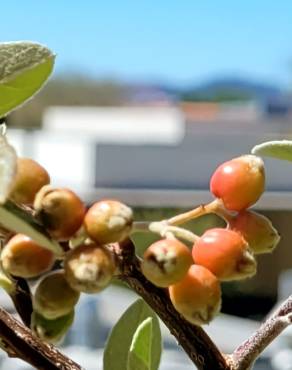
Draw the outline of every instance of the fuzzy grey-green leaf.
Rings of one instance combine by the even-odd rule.
[[[288,140],[281,140],[277,141],[273,141],[265,142],[254,147],[251,152],[255,155],[264,156],[270,157],[283,160],[292,161],[292,141]]]
[[[0,43],[0,117],[2,117],[21,105],[38,91],[46,81],[53,69],[55,56],[48,48],[40,44],[31,42],[24,41],[22,42],[14,42]]]
[[[136,370],[137,368],[147,370],[151,370],[151,359],[152,345],[153,331],[152,333],[153,325],[153,320],[150,316],[142,322],[138,327],[133,337],[128,357],[128,370]]]
[[[103,365],[104,365],[103,370],[128,370],[128,358],[133,338],[138,326],[147,318],[152,318],[152,333],[153,331],[151,350],[151,365],[150,370],[157,370],[159,366],[161,351],[161,334],[158,320],[156,315],[153,311],[142,299],[139,299],[131,305],[125,312],[116,324],[111,333],[104,352]],[[142,361],[137,358],[138,362]]]

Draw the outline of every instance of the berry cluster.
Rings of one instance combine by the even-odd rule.
[[[256,264],[255,255],[272,251],[279,241],[279,235],[267,218],[247,209],[257,201],[263,193],[265,185],[265,175],[263,161],[258,157],[251,155],[244,155],[224,163],[217,168],[210,180],[210,190],[217,199],[211,203],[207,213],[213,212],[224,218],[227,224],[226,228],[215,228],[207,230],[201,237],[195,236],[192,251],[184,244],[176,239],[175,235],[171,231],[176,231],[171,221],[162,223],[162,229],[167,238],[154,243],[145,251],[142,263],[142,270],[146,278],[159,287],[167,287],[171,301],[178,312],[190,322],[197,325],[207,324],[219,312],[221,304],[221,296],[220,281],[227,281],[243,279],[254,275],[256,271]],[[170,233],[165,233],[168,229]]]
[[[48,342],[54,343],[60,341],[72,323],[74,316],[74,307],[78,301],[81,292],[88,293],[97,293],[109,285],[116,269],[115,260],[108,247],[109,243],[120,242],[128,236],[131,230],[133,221],[132,210],[118,201],[112,200],[105,200],[95,203],[88,209],[74,192],[66,188],[53,188],[50,184],[50,178],[46,170],[35,161],[27,158],[18,158],[16,175],[9,196],[10,200],[31,210],[35,216],[44,226],[51,238],[66,246],[63,256],[57,256],[51,251],[38,244],[29,237],[23,234],[15,234],[7,240],[1,252],[1,266],[8,275],[24,278],[35,278],[45,274],[38,283],[33,298],[33,311],[31,323],[31,328],[39,337]],[[61,264],[64,268],[57,270],[52,268]]]
[[[149,231],[158,232],[162,238],[146,249],[141,265],[141,269],[145,277],[158,287],[167,288],[174,307],[186,320],[197,325],[208,323],[219,311],[221,306],[221,291],[220,282],[247,278],[255,274],[256,270],[255,254],[265,253],[273,250],[279,240],[278,234],[268,219],[247,209],[256,202],[264,191],[265,179],[263,162],[260,158],[250,155],[246,155],[222,164],[214,173],[210,182],[210,189],[217,199],[208,205],[199,207],[199,214],[195,210],[176,216],[171,219],[149,224]],[[32,159],[18,158],[17,171],[9,196],[10,200],[29,209],[45,228],[51,238],[64,246],[64,253],[60,256],[38,244],[29,237],[23,234],[10,235],[1,251],[1,262],[3,270],[9,275],[27,279],[41,276],[33,296],[33,309],[31,328],[43,340],[54,343],[62,338],[74,320],[74,309],[81,293],[98,293],[108,286],[117,270],[116,260],[110,244],[124,241],[133,230],[133,213],[129,207],[115,200],[102,200],[95,203],[88,209],[74,192],[66,188],[55,188],[50,185],[50,178],[46,170]],[[213,212],[224,218],[227,223],[226,228],[209,229],[200,237],[176,225],[203,213]],[[192,250],[177,238],[193,241]]]

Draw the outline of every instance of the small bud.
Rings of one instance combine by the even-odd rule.
[[[64,188],[57,188],[45,187],[37,195],[34,203],[34,207],[38,216],[50,234],[53,238],[60,241],[69,239],[78,231],[82,224],[86,210],[84,205],[78,196],[71,190]]]
[[[241,211],[253,205],[259,199],[263,192],[265,187],[265,177],[264,164],[261,158],[253,155],[244,155],[221,164],[216,170],[212,176],[210,182],[210,189],[214,196],[222,200],[223,203],[227,210]]]
[[[27,158],[17,158],[17,170],[13,185],[12,186],[10,194],[10,198],[17,203],[27,205],[32,205],[34,201],[36,195],[39,190],[44,186],[50,183],[50,178],[48,172],[39,164],[35,161],[31,159]]]
[[[243,279],[251,276],[256,273],[256,262],[248,247],[248,245],[244,238],[238,233],[229,229],[215,228],[206,231],[194,245],[192,251],[194,262],[205,267],[221,280],[226,281]]]
[[[176,310],[188,321],[196,325],[201,325],[209,323],[219,312],[221,307],[221,290],[219,281],[209,270],[202,266],[198,265],[192,265],[183,279],[177,283],[169,287],[169,292],[171,301]]]
[[[4,269],[8,273],[19,277],[28,278],[35,277],[51,269],[55,261],[54,254],[50,251],[40,246],[27,236],[22,234],[18,234],[13,236],[4,247],[1,253],[1,262]]]
[[[65,278],[64,271],[60,270],[59,271],[55,271],[49,274],[42,279],[38,285],[35,294],[33,298],[33,304],[34,310],[47,319],[55,319],[68,314],[72,311],[75,305],[77,304],[80,294],[76,291],[72,289]]]
[[[264,216],[255,212],[251,211],[242,211],[231,220],[230,219],[229,225],[230,229],[234,230],[242,234],[242,235],[248,243],[251,250],[256,254],[260,254],[270,252],[272,252],[279,242],[280,241],[280,237],[277,231],[273,226],[270,220]]]
[[[131,208],[115,200],[104,200],[96,203],[90,208],[86,214],[84,221],[84,226],[90,238],[100,244],[104,244],[116,242],[120,242],[128,236],[131,230],[133,219],[133,214]]]
[[[58,344],[63,338],[69,329],[72,324],[74,320],[74,309],[69,314],[60,317],[56,319],[50,320],[47,319],[37,312],[33,312],[31,320],[31,330],[41,339],[48,343],[54,344]]]
[[[146,249],[141,266],[143,273],[148,280],[158,287],[168,287],[168,286],[176,283],[184,277],[193,262],[191,253],[187,246],[175,239],[163,239],[154,243]]]
[[[64,263],[65,275],[70,286],[77,291],[87,293],[95,293],[99,292],[109,285],[115,270],[115,266],[114,259],[110,251],[103,246],[98,246],[95,244],[84,245],[79,246],[67,253]]]

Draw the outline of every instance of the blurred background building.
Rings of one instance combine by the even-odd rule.
[[[29,0],[25,6],[12,1],[4,5],[4,14],[12,14],[2,20],[1,41],[26,39],[43,42],[57,52],[56,73],[43,90],[30,102],[7,117],[8,136],[20,155],[34,158],[48,169],[53,184],[70,187],[77,191],[87,204],[104,197],[117,198],[132,206],[138,220],[158,220],[212,199],[209,190],[209,178],[218,164],[233,157],[250,152],[253,146],[267,140],[292,138],[292,107],[290,58],[291,46],[287,41],[292,31],[290,17],[292,6],[288,0],[283,1],[281,6],[269,1],[234,3],[228,0],[216,4],[212,2],[179,4],[147,2],[117,4],[111,1],[102,5],[87,1],[77,5],[60,4],[53,1],[40,7],[35,1]],[[277,302],[292,292],[292,279],[289,271],[292,267],[292,164],[266,159],[267,191],[254,208],[269,217],[282,236],[280,244],[273,254],[261,256],[258,260],[258,275],[245,282],[224,284],[223,314],[206,329],[223,350],[229,352],[257,328],[260,320],[267,315]],[[113,287],[98,296],[81,298],[75,323],[64,343],[66,351],[89,370],[96,369],[96,357],[101,362],[101,350],[111,327],[134,297],[124,289]],[[265,353],[257,362],[256,369],[292,369],[283,364],[291,363],[291,332],[287,331]],[[192,368],[165,328],[164,337],[166,348],[161,369],[179,369],[185,360],[184,369]],[[223,224],[217,217],[208,216],[192,222],[187,226],[199,234],[209,227]],[[149,234],[133,235],[140,254],[153,239]],[[8,369],[11,363],[0,357],[1,369]],[[15,363],[15,369],[28,368]],[[11,310],[9,302],[2,302]],[[113,297],[118,304],[112,305]]]

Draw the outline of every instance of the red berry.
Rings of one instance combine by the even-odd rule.
[[[260,197],[264,191],[265,183],[265,174],[263,161],[259,157],[252,155],[244,155],[221,164],[212,175],[210,183],[210,190],[216,197],[222,200],[225,207],[230,210],[239,211],[247,208],[254,204]]]
[[[221,280],[235,280],[242,279],[255,274],[256,270],[256,262],[249,250],[248,245],[244,238],[238,233],[229,229],[217,228],[206,230],[202,236],[194,245],[192,251],[194,262],[207,268],[208,269]]]
[[[202,266],[196,265],[192,265],[183,279],[174,285],[169,286],[169,290],[170,298],[176,310],[188,321],[196,325],[201,325],[206,324],[212,320],[219,312],[221,307],[221,289],[219,280],[209,270]]]

